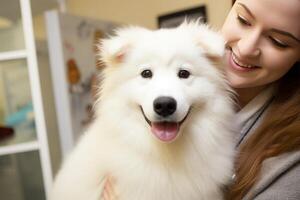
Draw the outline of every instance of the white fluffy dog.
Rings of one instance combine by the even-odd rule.
[[[222,200],[222,186],[228,182],[231,176],[234,150],[232,129],[233,107],[231,91],[225,79],[220,65],[224,51],[224,42],[219,34],[196,22],[191,22],[172,29],[163,29],[153,31],[137,27],[124,28],[119,30],[115,36],[105,40],[101,44],[101,57],[106,66],[103,73],[104,77],[99,101],[96,105],[96,118],[75,149],[64,164],[57,177],[51,195],[51,200],[100,200],[102,196],[103,183],[108,175],[115,179],[114,190],[120,200]]]

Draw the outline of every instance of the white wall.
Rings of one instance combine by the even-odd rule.
[[[193,7],[205,4],[207,6],[208,18],[210,24],[216,28],[220,28],[231,6],[231,0],[150,0],[88,0],[68,0],[67,3],[67,9],[69,13],[77,15],[84,16],[97,19],[101,19],[124,23],[127,24],[134,24],[144,26],[150,28],[156,28],[156,19],[159,15],[175,11]]]

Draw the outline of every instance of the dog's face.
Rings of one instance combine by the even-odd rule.
[[[218,65],[222,59],[224,48],[224,44],[221,36],[216,33],[209,30],[206,26],[195,23],[184,24],[177,28],[152,31],[140,28],[129,28],[120,30],[116,37],[103,41],[101,49],[101,56],[107,67],[104,72],[105,79],[102,88],[102,92],[101,96],[111,96],[108,98],[120,98],[114,102],[123,106],[122,110],[129,109],[131,113],[126,115],[124,119],[132,117],[137,117],[143,120],[142,126],[148,129],[157,139],[163,142],[173,142],[180,134],[183,125],[192,117],[193,113],[198,112],[208,106],[208,103],[213,101],[219,91],[224,89],[224,79]]]

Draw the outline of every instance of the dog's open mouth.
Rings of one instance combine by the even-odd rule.
[[[147,118],[142,108],[143,107],[140,107],[143,115],[145,119],[151,128],[151,131],[160,141],[165,142],[171,142],[175,140],[179,133],[180,127],[183,122],[184,122],[188,115],[190,110],[189,110],[184,118],[179,122],[162,121],[152,122]]]

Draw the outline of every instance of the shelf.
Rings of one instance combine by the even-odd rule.
[[[39,145],[37,141],[31,141],[33,142],[29,142],[13,145],[0,147],[0,156],[12,154],[31,151],[40,149],[39,148]]]
[[[1,176],[0,181],[0,189],[1,199],[12,200],[46,200],[45,193],[43,183],[42,168],[41,168],[39,152],[38,150],[24,153],[20,153],[9,155],[5,155],[0,157],[0,172]]]
[[[0,61],[3,61],[17,59],[23,59],[27,57],[27,51],[25,50],[16,50],[16,51],[0,52]]]

